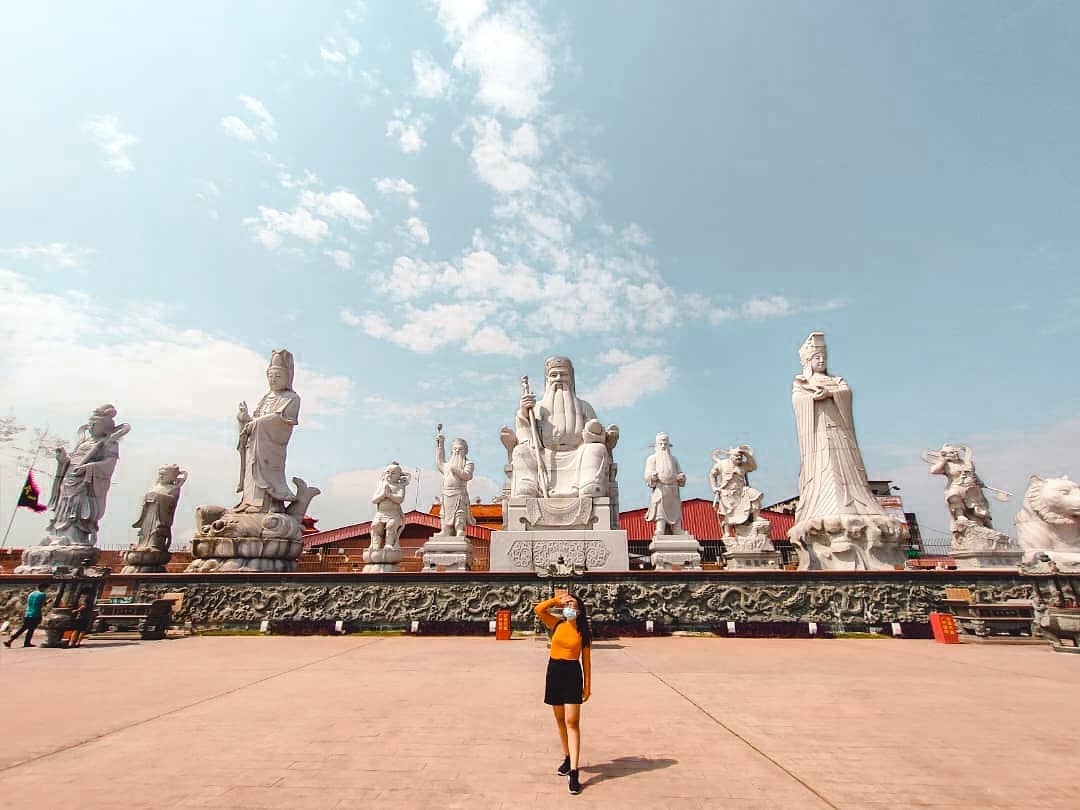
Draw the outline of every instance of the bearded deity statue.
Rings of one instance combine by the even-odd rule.
[[[237,448],[240,456],[238,492],[241,500],[231,508],[205,505],[196,508],[196,533],[192,541],[193,560],[187,570],[191,572],[227,571],[293,571],[302,548],[302,520],[310,503],[321,491],[294,477],[295,493],[287,486],[285,473],[287,445],[299,420],[301,397],[293,390],[294,358],[288,350],[280,349],[272,352],[266,374],[269,390],[260,399],[254,411],[250,413],[246,401],[239,402],[237,414],[239,437]]]
[[[137,544],[124,554],[126,564],[121,573],[139,573],[164,572],[171,555],[172,526],[181,489],[188,479],[188,473],[180,469],[178,465],[172,464],[159,468],[157,482],[145,495],[140,515],[131,527],[139,529]]]
[[[115,424],[116,408],[107,404],[94,409],[87,423],[79,428],[74,449],[69,453],[62,447],[56,449],[57,469],[48,506],[53,512],[41,544],[24,550],[22,564],[15,569],[16,574],[52,573],[60,566],[78,567],[95,564],[101,553],[96,547],[100,521],[104,514],[112,477],[119,458],[119,440],[130,431],[130,424]]]
[[[696,539],[682,527],[682,512],[681,489],[686,483],[686,477],[676,457],[672,454],[669,434],[663,432],[655,435],[654,452],[647,458],[644,473],[645,483],[652,489],[649,504],[644,520],[654,523],[654,533],[649,548],[651,561],[656,569],[686,568],[691,569],[700,568],[701,558],[699,545]]]
[[[851,389],[842,377],[828,375],[825,334],[816,332],[809,335],[798,352],[803,372],[794,378],[792,395],[800,450],[799,503],[789,537],[799,552],[800,569],[869,570],[887,570],[903,564],[902,545],[908,530],[901,521],[886,514],[871,491],[855,433]]]

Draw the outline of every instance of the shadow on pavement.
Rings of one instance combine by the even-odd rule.
[[[125,640],[97,641],[89,639],[80,645],[79,649],[90,648],[119,647],[124,646],[132,646],[141,643],[135,640]]]
[[[625,645],[614,643],[595,643],[591,646],[595,649],[612,649],[616,650],[625,648]]]
[[[610,779],[614,779],[630,775],[669,767],[678,764],[678,760],[670,758],[662,758],[652,759],[641,757],[621,757],[605,763],[600,763],[582,767],[582,771],[595,774],[581,784],[591,786]]]

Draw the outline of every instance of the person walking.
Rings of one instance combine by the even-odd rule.
[[[551,633],[550,657],[548,662],[544,702],[552,707],[559,733],[564,758],[556,773],[569,777],[568,786],[570,794],[581,793],[579,774],[581,704],[589,699],[591,692],[591,648],[592,638],[588,620],[586,603],[567,592],[535,605],[534,612]]]
[[[24,647],[31,647],[36,646],[31,641],[34,632],[41,622],[43,608],[46,597],[47,584],[38,584],[28,597],[23,622],[20,628],[8,639],[3,642],[4,646],[8,648],[12,647],[12,642],[25,632]]]

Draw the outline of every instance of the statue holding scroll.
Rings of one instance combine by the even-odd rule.
[[[124,554],[125,565],[121,573],[140,573],[163,572],[171,557],[172,526],[181,489],[188,479],[188,473],[174,463],[159,468],[157,483],[145,494],[139,517],[131,526],[139,530],[137,543]]]

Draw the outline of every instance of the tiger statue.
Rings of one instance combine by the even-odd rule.
[[[1024,551],[1024,564],[1031,564],[1041,559],[1044,554],[1060,571],[1080,571],[1080,483],[1071,480],[1066,476],[1048,479],[1032,474],[1021,510],[1014,519],[1019,544]]]

